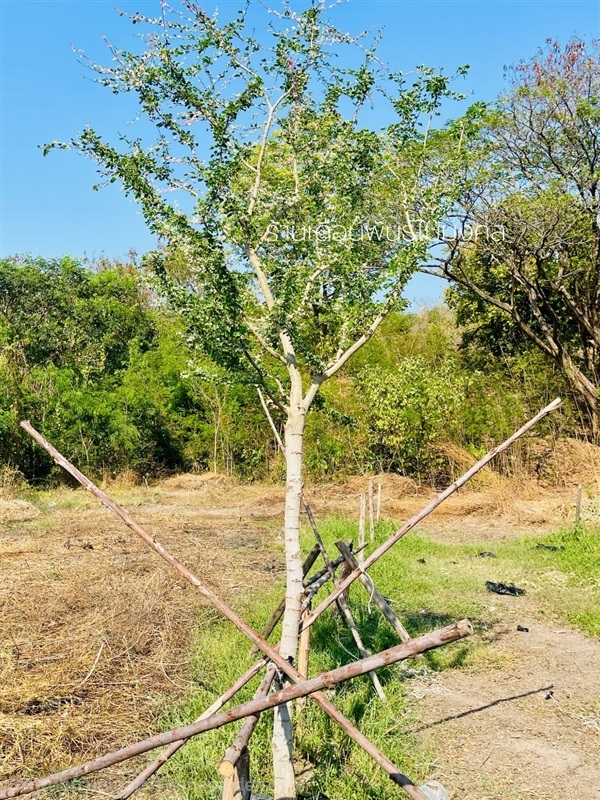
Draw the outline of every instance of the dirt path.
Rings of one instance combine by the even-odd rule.
[[[600,789],[600,644],[574,631],[553,628],[535,620],[529,623],[529,632],[517,632],[515,620],[511,620],[493,629],[490,647],[500,666],[479,673],[460,670],[441,673],[430,681],[415,681],[411,690],[416,699],[416,710],[422,722],[415,732],[420,740],[437,755],[435,777],[453,790],[453,800],[599,800]]]

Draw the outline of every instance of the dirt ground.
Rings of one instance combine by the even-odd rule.
[[[109,512],[83,491],[63,490],[27,501],[0,498],[0,779],[4,787],[29,774],[63,768],[154,732],[155,719],[167,697],[172,702],[189,688],[188,659],[199,601],[195,594]],[[453,670],[430,681],[415,681],[412,691],[424,722],[417,734],[438,754],[436,778],[455,788],[454,800],[600,798],[599,751],[600,645],[574,632],[549,628],[532,616],[529,633],[516,633],[515,605],[506,602],[502,625],[492,632],[490,647],[500,653],[499,665],[483,673]],[[241,486],[224,476],[180,476],[149,486],[111,486],[110,493],[181,559],[238,608],[257,585],[283,573],[283,556],[280,527],[283,514],[283,489],[266,485]],[[459,492],[427,521],[427,531],[445,541],[483,541],[546,532],[572,516],[575,488],[543,488],[530,481],[511,485],[491,477],[473,490]],[[382,476],[382,517],[403,521],[421,508],[434,493],[398,476]],[[317,518],[330,514],[355,517],[366,479],[355,478],[343,484],[306,488]],[[131,767],[113,771],[95,784],[96,791],[82,789],[77,796],[97,796],[120,785]]]

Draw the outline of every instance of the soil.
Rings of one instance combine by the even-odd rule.
[[[455,800],[554,800],[567,797],[571,800],[597,800],[600,796],[600,677],[597,666],[600,655],[600,644],[574,631],[551,628],[536,619],[527,620],[528,632],[517,632],[515,621],[495,627],[490,645],[502,665],[479,674],[456,670],[440,674],[432,681],[414,681],[412,689],[420,722],[416,735],[437,754],[435,777],[454,791],[449,795]]]
[[[188,657],[200,600],[113,516],[81,491],[63,490],[52,496],[20,502],[3,497],[0,507],[0,778],[5,786],[28,774],[63,768],[155,732],[154,722],[166,698],[172,703],[189,688]],[[413,682],[412,689],[420,724],[416,734],[437,757],[434,777],[453,789],[453,800],[600,799],[600,671],[600,644],[570,630],[556,630],[540,620],[530,607],[527,620],[517,617],[512,598],[497,598],[502,623],[490,633],[490,651],[498,656],[485,671],[456,670]],[[269,485],[241,486],[225,476],[183,476],[148,487],[111,487],[110,494],[236,608],[242,609],[246,598],[259,585],[283,574],[283,553],[280,528],[283,515],[283,490]],[[479,542],[546,533],[571,517],[576,488],[545,489],[530,481],[514,485],[492,480],[475,490],[461,491],[427,521],[428,534],[441,540]],[[316,515],[358,516],[359,493],[366,491],[366,478],[355,478],[342,484],[306,488]],[[404,520],[421,508],[434,493],[403,478],[382,475],[382,517]],[[113,771],[94,784],[97,791],[117,788],[131,773],[131,767]],[[518,622],[530,628],[528,633],[515,631]],[[84,789],[77,796],[95,796]]]

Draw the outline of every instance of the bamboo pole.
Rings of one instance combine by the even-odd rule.
[[[247,749],[250,738],[255,728],[259,718],[259,714],[255,714],[247,717],[240,731],[235,739],[225,753],[219,767],[219,771],[222,776],[227,779],[231,779],[234,775],[236,766],[246,748]],[[276,674],[276,668],[272,663],[268,668],[265,676],[254,695],[254,699],[263,699],[268,696],[271,686]]]
[[[302,682],[301,674],[234,611],[215,593],[203,584],[201,580],[180,562],[126,512],[112,500],[66,459],[27,422],[23,421],[21,425],[52,457],[61,466],[107,507],[120,517],[145,543],[175,569],[228,619],[280,669],[295,684]],[[361,747],[379,764],[385,769],[390,760],[340,712],[323,694],[307,692],[315,703],[326,713]],[[424,800],[424,795],[412,783],[409,778],[401,773],[394,767],[395,772],[401,776],[405,790],[415,800]]]
[[[286,703],[303,696],[312,696],[324,689],[330,689],[338,684],[427,651],[461,639],[473,633],[469,620],[463,620],[446,627],[400,644],[367,658],[343,666],[275,692],[263,699],[250,701],[200,721],[159,734],[98,758],[60,772],[34,779],[0,790],[0,800],[18,797],[104,769],[178,740],[183,740]],[[425,796],[391,761],[381,754],[377,760],[393,781],[404,789],[416,800],[428,800]]]
[[[365,533],[366,496],[364,494],[360,494],[360,501],[359,523],[358,538],[358,547],[361,548],[361,554],[358,560],[362,564],[364,561]]]
[[[149,778],[159,770],[162,765],[178,751],[181,747],[187,743],[188,739],[182,739],[172,742],[166,749],[117,795],[114,800],[125,800],[135,793]],[[268,662],[263,657],[248,670],[220,697],[195,720],[199,721],[209,718],[221,709],[223,705],[242,689]]]
[[[271,617],[262,630],[261,635],[264,639],[268,639],[284,612],[285,608],[286,599],[284,595]],[[303,578],[307,575],[320,553],[319,544],[315,544],[307,556],[303,563]],[[256,648],[253,648],[253,653],[256,653]]]
[[[517,431],[501,444],[496,447],[478,461],[462,476],[442,492],[423,509],[414,516],[366,559],[366,561],[345,578],[324,601],[306,617],[302,623],[302,628],[309,626],[358,578],[362,571],[367,570],[387,552],[394,544],[438,507],[442,503],[492,460],[496,456],[505,450],[546,416],[561,405],[561,399],[557,398],[526,423]]]
[[[576,500],[575,519],[575,524],[578,525],[580,524],[581,514],[582,489],[582,484],[579,484],[578,487]]]
[[[361,571],[359,576],[359,580],[365,588],[371,599],[377,606],[388,621],[399,637],[404,642],[411,638],[383,595],[378,591],[369,575]],[[360,567],[358,563],[344,541],[340,540],[336,542],[336,546],[341,552],[352,571]]]
[[[348,604],[346,597],[342,594],[337,599],[338,607],[350,630],[360,654],[363,658],[368,656],[369,654],[365,647]],[[334,586],[337,587],[339,582],[336,576],[327,552],[311,511],[307,507],[307,514],[314,534],[322,556]],[[381,700],[385,701],[386,697],[385,693],[378,677],[375,672],[370,672],[369,676],[372,682],[374,689]],[[308,626],[301,632],[300,637],[309,630]]]
[[[376,522],[379,523],[381,516],[381,506],[382,486],[381,482],[378,482],[377,496],[376,515]]]
[[[368,488],[369,512],[369,521],[370,541],[373,542],[375,537],[374,520],[374,494],[373,479],[369,479]]]

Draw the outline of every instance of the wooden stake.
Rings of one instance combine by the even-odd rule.
[[[247,752],[249,741],[259,719],[259,714],[247,716],[239,733],[231,745],[227,750],[219,766],[219,771],[229,784],[223,794],[223,800],[236,797],[235,791],[240,792],[240,786],[242,791],[236,800],[246,800],[245,787],[249,787],[249,769],[248,764],[242,765],[243,776],[240,772],[240,763],[243,759],[243,755]],[[276,674],[276,668],[271,663],[266,673],[254,696],[256,701],[267,697]]]
[[[298,662],[298,670],[306,679],[308,676],[308,672],[310,648],[310,626],[301,632],[299,639]],[[300,713],[303,710],[306,704],[306,698],[300,698],[297,702],[297,708]],[[304,616],[310,612],[310,604],[303,613]]]
[[[30,780],[0,791],[0,800],[18,797],[104,769],[178,740],[186,739],[209,730],[213,730],[243,718],[289,702],[300,697],[309,695],[313,697],[323,689],[329,689],[340,683],[471,635],[473,628],[468,620],[462,620],[439,630],[408,641],[369,657],[338,668],[278,691],[261,700],[253,700],[190,725],[167,731],[80,765],[43,777]],[[415,800],[427,800],[423,792],[386,757],[378,751],[377,761],[396,784],[400,786]]]
[[[232,773],[224,778],[221,800],[251,800],[250,763],[248,750],[246,748],[240,755],[235,765],[232,769]]]
[[[375,537],[374,520],[374,501],[373,480],[369,479],[368,489],[369,505],[369,519],[370,541],[373,542]]]
[[[302,621],[302,628],[311,625],[361,574],[361,569],[366,570],[378,560],[398,541],[476,474],[496,456],[505,450],[542,419],[561,405],[562,401],[558,397],[500,445],[493,449],[475,464],[462,476],[434,499],[368,557],[360,569],[356,569],[340,583],[328,597]]]
[[[346,597],[342,594],[337,599],[338,607],[350,630],[361,656],[366,658],[369,654],[365,647],[347,602]],[[312,529],[321,551],[322,556],[329,573],[331,579],[335,588],[340,584],[336,576],[321,536],[311,511],[307,508],[307,512]],[[380,699],[385,701],[386,697],[378,677],[375,672],[370,672],[369,674],[375,690]],[[307,628],[300,633],[301,638],[304,632],[310,630]]]
[[[365,520],[366,502],[366,498],[364,494],[360,494],[360,511],[359,520],[358,543],[358,547],[361,548],[361,553],[358,559],[359,563],[363,564],[364,560],[365,532]]]
[[[381,482],[378,482],[377,496],[376,515],[376,522],[379,523],[381,516],[381,504],[382,486]]]
[[[120,517],[130,529],[136,533],[144,542],[180,574],[220,611],[223,615],[270,659],[295,684],[302,682],[301,674],[249,625],[215,593],[167,550],[123,509],[112,500],[66,459],[43,437],[33,428],[29,422],[23,421],[21,425],[52,458],[107,507]],[[391,761],[341,713],[333,703],[320,693],[307,692],[313,701],[339,725],[342,729],[398,782],[401,780],[406,792],[416,800],[426,800],[423,794],[410,780],[393,765]],[[28,792],[19,791],[18,794],[0,794],[0,800]],[[394,775],[400,776],[397,780]],[[202,725],[204,721],[196,724]]]
[[[161,766],[179,750],[189,739],[183,739],[171,743],[165,750],[116,796],[115,800],[125,800],[135,793],[149,778],[159,770]],[[197,718],[196,722],[209,718],[221,709],[223,705],[235,696],[268,662],[263,658],[255,664],[243,675],[219,698]]]
[[[579,483],[578,487],[576,503],[575,520],[575,524],[578,525],[580,524],[581,514],[582,486]]]
[[[380,610],[403,642],[411,638],[408,633],[391,608],[387,601],[376,588],[371,578],[368,574],[361,572],[359,579],[367,591],[371,599]],[[343,540],[338,540],[336,545],[353,571],[360,567],[352,553]],[[305,634],[303,630],[301,635]]]

